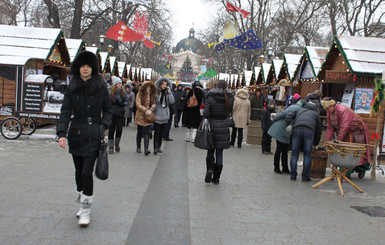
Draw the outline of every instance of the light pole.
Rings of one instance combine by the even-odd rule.
[[[107,51],[110,55],[112,55],[114,54],[114,47],[110,44],[109,46],[108,44]]]
[[[104,35],[100,35],[99,38],[101,49],[102,53],[103,51],[103,47],[105,40],[106,37]]]
[[[267,52],[268,60],[270,63],[273,55],[273,49],[270,47],[268,47]]]
[[[260,55],[259,58],[259,62],[261,65],[264,61],[265,60],[264,55]]]

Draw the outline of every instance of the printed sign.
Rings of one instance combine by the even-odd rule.
[[[371,88],[356,88],[355,101],[355,112],[357,113],[370,114],[371,109],[371,105],[370,105],[373,98],[373,89]]]
[[[26,111],[37,112],[41,112],[42,110],[42,84],[30,83],[25,83],[24,89],[24,93],[23,108]]]
[[[346,84],[344,91],[344,92],[343,96],[341,100],[341,104],[342,104],[350,108],[351,108],[352,103],[354,95],[354,85],[352,84]]]

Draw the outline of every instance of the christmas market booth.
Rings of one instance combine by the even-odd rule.
[[[1,128],[1,132],[5,138],[13,139],[17,138],[22,134],[32,134],[35,130],[38,123],[52,122],[52,119],[57,119],[60,112],[63,88],[62,83],[65,87],[65,81],[69,72],[70,58],[63,34],[60,29],[36,28],[0,25],[0,88],[1,100],[0,109],[1,113],[0,117],[2,121]]]
[[[290,96],[295,94],[296,93],[300,93],[300,87],[297,83],[293,83],[293,81],[294,73],[298,65],[301,55],[291,54],[284,54],[283,58],[283,62],[280,70],[278,75],[277,76],[278,84],[285,87],[285,94],[287,94]]]
[[[325,47],[319,47],[305,46],[303,53],[295,70],[292,80],[293,84],[299,86],[300,90],[300,94],[302,98],[306,97],[308,93],[312,93],[316,90],[322,90],[322,82],[317,79],[317,75],[322,65],[329,50],[329,48]]]
[[[385,68],[385,39],[369,37],[335,36],[333,42],[323,64],[320,69],[317,79],[322,82],[322,91],[325,97],[332,97],[341,103],[349,107],[362,117],[369,130],[369,136],[376,134],[377,122],[377,116],[370,117],[371,111],[371,103],[373,99],[375,91],[375,79],[380,78]],[[375,144],[375,138],[371,138],[371,144]],[[381,117],[381,128],[383,128],[383,120]],[[380,152],[385,152],[382,146]]]

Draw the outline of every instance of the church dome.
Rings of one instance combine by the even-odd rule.
[[[195,32],[193,28],[191,28],[189,32],[189,37],[181,40],[181,41],[178,42],[174,50],[174,53],[177,53],[190,50],[191,51],[194,53],[198,53],[198,50],[202,50],[203,46],[203,43],[197,39],[195,37]]]

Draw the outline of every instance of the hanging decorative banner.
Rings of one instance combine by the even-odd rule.
[[[131,2],[136,3],[147,6],[149,5],[149,0],[124,0],[127,2]]]
[[[371,88],[356,88],[355,99],[355,112],[358,113],[370,114],[371,110],[371,104],[373,97],[373,89]]]
[[[147,12],[146,12],[142,15],[140,15],[138,11],[137,11],[134,18],[133,23],[134,30],[139,34],[144,35],[146,35],[148,29]]]
[[[225,48],[225,46],[230,46],[235,48],[248,50],[255,49],[259,49],[263,47],[260,38],[251,30],[250,30],[245,33],[235,37],[236,38],[228,39],[224,39],[224,41],[219,43],[215,45],[214,50],[219,51]]]
[[[108,38],[118,41],[130,42],[139,41],[143,39],[143,35],[139,34],[133,30],[128,27],[123,21],[119,21],[118,23],[108,29],[106,36]]]
[[[234,5],[229,2],[227,2],[226,10],[232,12],[238,12],[243,16],[241,17],[247,18],[247,17],[250,13],[245,10],[241,9],[238,7]]]

